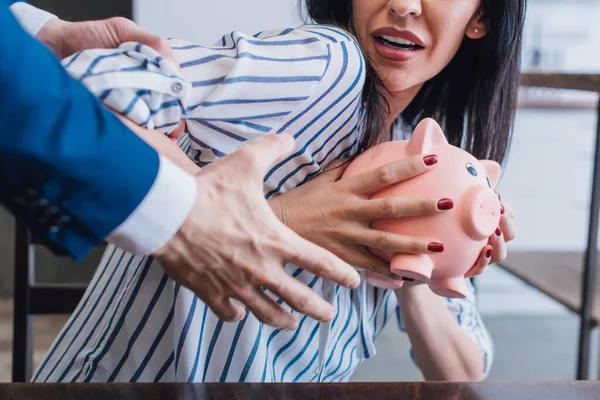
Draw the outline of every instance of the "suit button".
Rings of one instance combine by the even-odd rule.
[[[54,233],[58,233],[62,231],[71,221],[72,220],[70,216],[62,215],[55,215],[49,222],[49,228],[50,232]]]
[[[47,226],[48,222],[53,216],[59,212],[58,207],[50,206],[48,201],[44,199],[40,199],[31,204],[31,213],[36,223],[42,226]]]
[[[33,201],[37,198],[37,192],[34,188],[27,186],[21,186],[16,189],[12,195],[12,201],[18,206],[22,207],[26,207],[30,206]]]

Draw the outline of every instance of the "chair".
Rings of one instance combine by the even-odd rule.
[[[600,295],[600,282],[598,274],[598,252],[596,244],[598,240],[598,223],[600,208],[600,102],[598,108],[598,120],[591,199],[590,206],[587,249],[584,254],[573,252],[518,252],[510,253],[505,261],[499,266],[531,286],[578,314],[580,318],[579,338],[576,379],[581,380],[590,379],[590,340],[592,329],[600,324]],[[521,86],[544,88],[579,90],[600,93],[600,75],[586,74],[522,74],[521,79]]]
[[[16,227],[15,254],[14,296],[13,359],[12,382],[25,382],[30,380],[32,372],[33,356],[32,320],[34,315],[63,314],[69,314],[73,312],[86,289],[85,285],[36,284],[34,275],[35,267],[34,249],[36,244],[25,225],[17,220]],[[93,0],[80,0],[75,2],[67,0],[29,0],[32,5],[48,11],[66,20],[73,21],[96,20],[117,16],[132,18],[133,10],[132,0],[107,0],[100,2]]]
[[[63,314],[71,314],[79,302],[86,288],[86,285],[69,285],[47,284],[43,285],[35,283],[35,260],[34,249],[35,245],[27,227],[23,222],[16,222],[14,294],[12,382],[26,382],[30,380],[32,375],[33,353],[32,318],[36,315]]]

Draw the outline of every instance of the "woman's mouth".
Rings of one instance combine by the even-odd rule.
[[[399,31],[393,28],[385,28],[374,32],[373,36],[376,50],[383,58],[396,62],[406,62],[417,56],[424,48],[421,40],[415,35],[407,31]]]
[[[418,50],[424,48],[419,45],[408,40],[396,37],[385,35],[387,36],[375,36],[375,40],[384,45],[387,46],[398,49],[407,50],[411,51],[412,50]]]

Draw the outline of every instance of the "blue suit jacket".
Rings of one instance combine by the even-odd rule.
[[[59,61],[47,48],[24,31],[10,11],[8,5],[15,2],[0,0],[0,202],[16,216],[25,220],[35,236],[41,237],[50,248],[59,253],[66,253],[76,258],[81,258],[130,215],[145,196],[156,178],[159,162],[157,153],[129,130],[91,95],[83,85],[70,77],[62,67]]]

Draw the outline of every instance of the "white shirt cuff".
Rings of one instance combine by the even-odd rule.
[[[12,4],[10,7],[11,12],[20,23],[24,30],[34,37],[38,34],[41,29],[48,21],[58,17],[48,12],[44,11],[24,2],[18,2]]]
[[[176,165],[163,155],[159,155],[160,162],[159,169],[156,179],[146,196],[130,216],[107,237],[107,241],[128,251],[138,254],[152,254],[166,244],[176,233],[188,217],[195,202],[198,188],[195,177]]]

